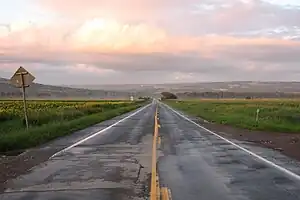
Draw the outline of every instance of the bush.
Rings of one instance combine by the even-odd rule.
[[[174,94],[170,92],[162,92],[161,95],[163,96],[162,99],[177,99],[178,97]]]

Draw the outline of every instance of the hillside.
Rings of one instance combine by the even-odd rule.
[[[235,81],[233,82],[213,82],[191,83],[158,84],[154,84],[140,85],[136,84],[122,85],[84,85],[82,86],[74,85],[71,87],[79,88],[94,89],[98,89],[109,88],[110,90],[121,91],[130,91],[135,94],[140,96],[145,95],[150,95],[154,94],[159,95],[161,92],[168,91],[175,93],[181,98],[243,98],[247,97],[268,98],[289,98],[300,97],[300,82],[264,82],[242,81]]]
[[[96,99],[103,99],[124,98],[129,98],[129,93],[124,91],[119,91],[97,90],[83,89],[77,88],[63,87],[46,85],[35,83],[30,86],[30,87],[26,89],[26,93],[29,98],[41,98],[41,99],[45,98],[50,99],[72,98]],[[10,84],[8,79],[0,78],[0,98],[16,98],[21,97],[22,93],[21,93],[20,89],[16,88]]]
[[[118,91],[150,92],[152,93],[159,92],[167,90],[174,92],[214,92],[221,91],[226,92],[224,91],[231,92],[300,92],[300,82],[264,82],[242,81],[236,81],[232,82],[219,82],[185,83],[163,84],[147,84],[141,85],[137,84],[119,85],[70,85],[75,88],[96,89],[102,89],[107,88],[111,90]]]
[[[81,98],[90,99],[119,98],[128,98],[132,95],[137,97],[140,96],[150,96],[154,95],[158,97],[161,92],[168,91],[175,93],[181,98],[231,98],[233,97],[238,98],[253,97],[276,98],[287,98],[300,97],[300,82],[264,82],[242,81],[236,81],[232,82],[214,82],[192,83],[157,84],[147,84],[141,85],[137,84],[113,85],[79,85],[57,86],[44,85],[36,83],[28,88],[27,93],[28,96],[34,98]],[[17,97],[21,97],[20,90],[9,84],[7,79],[0,78],[0,95],[2,98]]]

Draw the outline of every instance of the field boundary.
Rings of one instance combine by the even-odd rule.
[[[229,140],[210,130],[200,125],[182,114],[175,110],[169,106],[163,103],[160,103],[169,109],[173,112],[191,123],[192,123],[202,129],[210,133],[223,140],[237,148],[252,156],[261,161],[267,164],[284,173],[289,176],[298,181],[300,181],[300,175],[297,174],[291,171],[272,162],[266,159],[247,149]]]

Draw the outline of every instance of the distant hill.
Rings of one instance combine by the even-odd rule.
[[[176,94],[180,97],[185,98],[185,97],[192,98],[204,97],[213,98],[219,98],[221,95],[225,98],[237,97],[242,98],[246,96],[257,97],[275,98],[286,97],[296,97],[300,96],[300,82],[265,82],[243,81],[234,81],[232,82],[210,82],[196,83],[152,84],[148,84],[140,85],[136,84],[122,85],[80,85],[73,85],[72,87],[80,88],[93,89],[99,89],[108,88],[112,90],[121,91],[129,91],[132,93],[139,95],[145,95],[160,94],[161,92],[168,91]]]
[[[70,85],[70,87],[78,88],[93,89],[104,89],[104,88],[116,91],[121,91],[144,92],[148,91],[153,92],[158,92],[168,90],[175,92],[210,92],[217,91],[240,92],[300,92],[300,82],[264,82],[242,81],[235,81],[233,82],[214,82],[192,83],[185,83],[163,84],[147,84],[141,85],[137,84],[113,85]]]
[[[128,92],[122,91],[99,90],[82,89],[78,88],[65,87],[46,85],[35,83],[28,88],[26,88],[26,93],[29,98],[53,99],[71,99],[69,98],[78,99],[108,99],[129,98],[130,94]],[[22,94],[19,88],[16,88],[10,84],[8,79],[0,78],[0,98],[20,98]]]
[[[242,81],[235,81],[233,82],[214,82],[166,84],[141,84],[105,85],[77,85],[57,86],[45,85],[36,83],[30,86],[27,90],[27,94],[30,98],[55,99],[67,99],[71,98],[76,99],[106,99],[129,98],[131,95],[136,97],[143,96],[160,96],[160,93],[168,91],[176,94],[181,98],[244,98],[248,97],[259,98],[287,98],[300,97],[300,82],[264,82]],[[16,88],[8,83],[8,79],[0,78],[0,97],[4,98],[17,97],[21,97],[20,89]]]

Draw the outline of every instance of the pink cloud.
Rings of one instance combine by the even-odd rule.
[[[105,75],[103,76],[114,73],[114,70],[104,69],[98,68],[92,65],[82,64],[76,64],[74,65],[65,67],[67,68],[65,69],[71,73],[75,73],[79,74],[84,73],[88,73],[100,75]]]
[[[144,24],[123,24],[113,20],[97,19],[88,20],[79,26],[68,29],[62,26],[50,24],[42,27],[34,26],[29,26],[20,30],[14,31],[7,35],[0,38],[0,52],[3,56],[10,57],[18,57],[26,59],[47,59],[60,60],[66,58],[66,60],[73,58],[77,62],[85,62],[91,59],[97,59],[97,56],[108,61],[112,59],[112,54],[138,54],[161,53],[171,53],[178,54],[186,52],[193,52],[198,53],[205,57],[213,58],[218,56],[222,56],[224,52],[240,48],[253,47],[299,47],[300,43],[295,41],[277,39],[261,38],[239,38],[227,36],[210,36],[188,37],[175,37],[169,35],[162,29]],[[101,56],[97,55],[93,56],[96,53],[101,53]],[[261,53],[267,53],[262,48]]]
[[[92,18],[70,26],[66,24],[29,24],[15,25],[11,32],[0,35],[0,63],[43,63],[58,67],[65,66],[71,66],[74,70],[93,72],[101,74],[110,70],[114,71],[121,70],[163,70],[186,71],[188,72],[200,70],[207,66],[211,68],[223,66],[236,66],[250,70],[248,66],[239,64],[249,60],[257,68],[249,67],[254,70],[258,69],[260,65],[255,62],[290,62],[299,60],[300,46],[300,42],[280,39],[260,38],[243,38],[221,35],[210,36],[206,35],[198,36],[175,36],[168,34],[163,28],[145,23],[125,23],[115,20],[103,18]],[[65,70],[72,70],[69,67]]]
[[[162,1],[158,0],[128,0],[124,1],[114,0],[73,0],[71,5],[69,4],[62,4],[60,0],[37,0],[37,3],[49,10],[61,15],[74,17],[79,18],[92,18],[97,17],[114,18],[114,19],[127,21],[128,20],[147,20],[156,19],[164,16],[166,17],[173,9],[184,8],[188,8],[189,6],[198,1],[192,0],[166,0]]]
[[[96,19],[87,20],[76,27],[68,27],[61,25],[47,24],[49,25],[38,27],[40,26],[30,25],[19,30],[13,31],[5,36],[0,37],[0,49],[2,53],[6,48],[6,52],[13,50],[19,51],[26,47],[26,52],[32,48],[39,48],[39,50],[56,51],[101,51],[105,52],[114,51],[120,51],[124,49],[130,50],[131,49],[137,49],[142,48],[147,49],[147,46],[151,45],[158,41],[163,39],[166,37],[164,31],[155,27],[152,27],[145,24],[137,24],[133,25],[127,24],[121,24],[114,20],[95,18]]]

